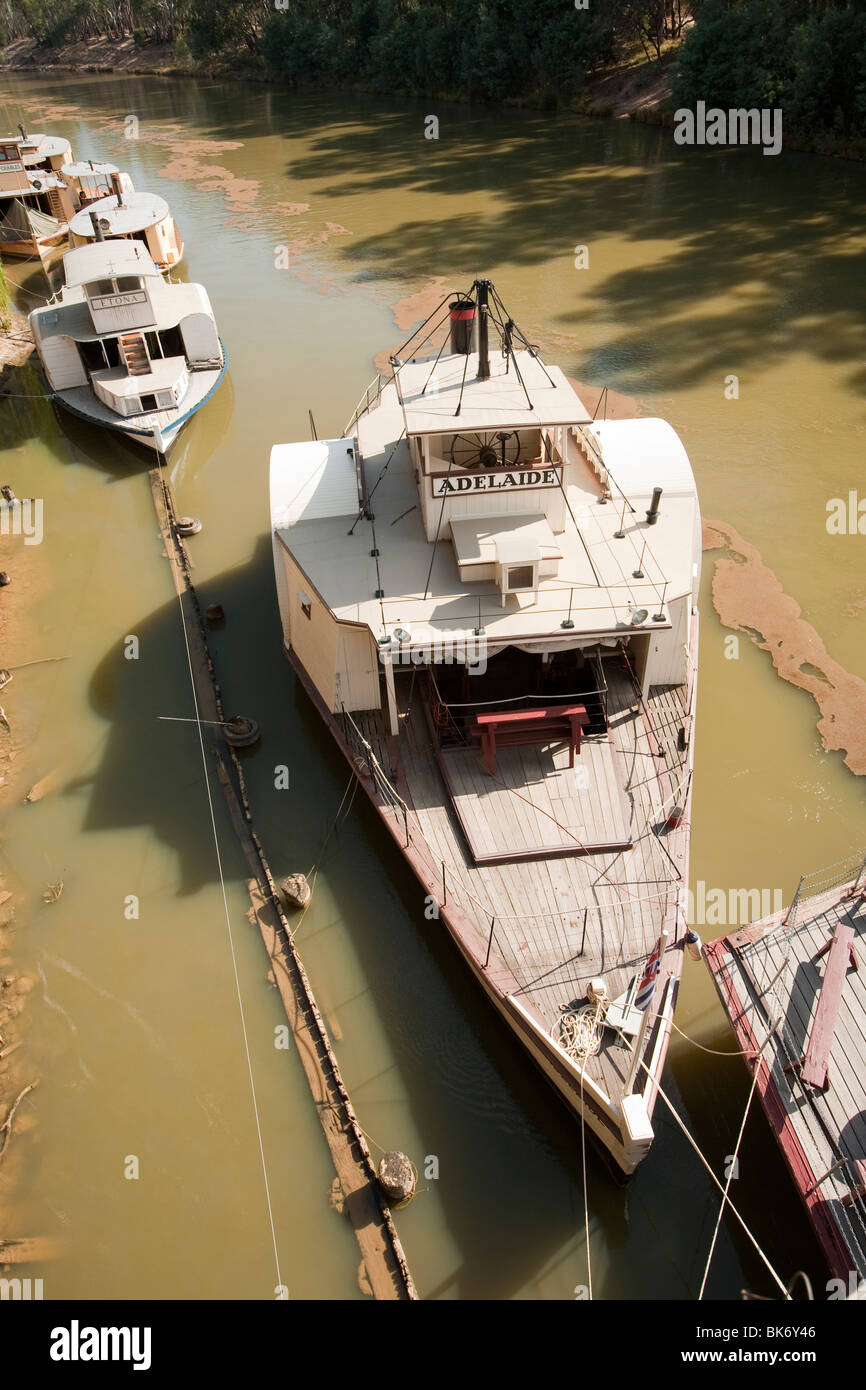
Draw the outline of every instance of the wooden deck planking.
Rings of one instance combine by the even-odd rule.
[[[635,842],[629,849],[498,864],[476,864],[469,853],[437,767],[424,714],[417,700],[402,724],[400,746],[402,770],[420,826],[436,858],[446,861],[450,893],[457,898],[484,937],[489,933],[491,915],[497,916],[493,950],[519,981],[520,987],[554,1028],[564,1005],[584,997],[588,979],[603,975],[611,997],[617,997],[639,973],[660,932],[666,897],[678,882],[675,870],[647,827],[660,819],[655,811],[668,791],[659,781],[651,743],[628,678],[614,669],[609,676],[612,723],[599,796],[617,807],[622,825],[634,828]],[[501,751],[520,755],[522,786],[532,791],[534,821],[529,820],[530,808],[518,802],[520,811],[487,829],[498,845],[511,843],[519,814],[521,835],[544,819],[544,810],[567,825],[549,792],[558,782],[543,774],[548,750],[530,745]],[[627,1069],[627,1051],[612,1045],[608,1034],[603,1048],[587,1070],[610,1093],[619,1094]],[[466,771],[477,796],[478,779],[490,780],[479,763]],[[584,905],[589,905],[584,956],[579,956]],[[553,756],[567,765],[567,749],[558,749]],[[405,708],[398,676],[398,704]],[[624,898],[625,906],[610,907]]]
[[[496,779],[490,777],[477,751],[473,747],[446,749],[439,754],[439,765],[476,865],[521,859],[542,860],[548,855],[575,854],[629,843],[630,835],[626,804],[617,772],[615,747],[604,738],[587,739],[573,769],[568,767],[568,750],[549,746],[507,747],[498,750]]]
[[[823,1179],[817,1194],[807,1200],[814,1219],[831,1220],[862,1277],[866,1272],[866,1203],[862,1197],[846,1209],[841,1200],[851,1192],[854,1161],[866,1157],[866,982],[862,971],[846,968],[836,1023],[829,1049],[829,1090],[819,1090],[785,1067],[805,1053],[827,964],[815,961],[816,952],[828,943],[839,923],[849,923],[860,942],[866,934],[866,901],[838,896],[833,902],[822,898],[821,911],[789,932],[779,923],[770,926],[753,944],[735,950],[730,946],[711,968],[728,976],[743,1008],[744,1017],[762,1043],[766,1032],[765,1011],[775,1018],[775,1004],[772,996],[759,1003],[760,995],[790,952],[789,966],[772,990],[783,1010],[786,1026],[764,1052],[770,1067],[773,1091],[816,1178],[822,1178],[842,1155],[849,1160],[845,1168]]]
[[[851,1063],[863,1064],[863,1011],[856,1008],[856,996],[852,990],[848,999],[844,994],[836,1031],[830,1053],[830,1088],[823,1097],[827,1112],[841,1129],[850,1114],[856,1114],[864,1099],[863,1087],[854,1080],[856,1073]],[[798,933],[798,958],[787,989],[786,1030],[783,1039],[786,1064],[803,1056],[814,1015],[821,979],[819,972],[813,967],[814,978],[806,984],[805,970],[824,941],[822,933],[813,927]],[[761,981],[770,980],[784,960],[784,934],[777,932],[763,939],[764,955],[769,968],[761,972]],[[805,1084],[791,1087],[794,1094],[792,1103],[801,1106],[807,1102]],[[862,1122],[863,1154],[866,1158],[866,1116]],[[779,983],[785,986],[785,976]],[[755,979],[750,971],[750,982]]]

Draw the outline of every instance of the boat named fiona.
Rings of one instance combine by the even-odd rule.
[[[226,361],[208,294],[202,284],[167,282],[140,241],[96,241],[66,252],[63,258],[65,285],[49,304],[30,313],[29,319],[38,354],[53,398],[72,413],[166,455],[184,425],[214,393],[225,375]]]
[[[270,456],[271,529],[285,649],[307,692],[424,889],[424,917],[441,921],[502,1018],[621,1173],[630,1175],[651,1147],[654,1110],[683,963],[698,636],[697,599],[701,546],[700,512],[690,463],[675,430],[661,419],[594,420],[565,376],[527,343],[488,280],[477,280],[470,293],[439,306],[451,334],[434,359],[414,355],[435,314],[392,360],[393,376],[370,389],[340,439],[275,445]]]

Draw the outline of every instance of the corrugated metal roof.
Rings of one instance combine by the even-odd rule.
[[[285,530],[298,522],[338,517],[353,517],[360,511],[353,441],[349,438],[274,445],[271,451],[270,478],[272,527]]]

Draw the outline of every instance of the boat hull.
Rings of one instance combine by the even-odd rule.
[[[106,417],[106,413],[89,412],[80,402],[73,402],[66,392],[50,392],[55,402],[77,418],[84,420],[96,427],[119,434],[128,440],[162,456],[167,456],[186,424],[213,396],[223,381],[227,368],[227,355],[223,348],[223,364],[216,379],[201,399],[184,411],[179,411],[178,417],[162,427],[151,430],[137,429],[119,417],[116,423]]]
[[[30,259],[36,256],[40,257],[61,247],[67,236],[65,228],[61,233],[46,237],[24,239],[17,241],[5,241],[0,244],[0,252],[5,259]]]

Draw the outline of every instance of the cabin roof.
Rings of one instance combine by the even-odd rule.
[[[478,381],[478,354],[454,354],[440,358],[436,364],[428,360],[406,362],[397,369],[407,436],[430,434],[523,428],[545,425],[586,423],[592,418],[559,367],[544,365],[538,357],[525,350],[513,354],[513,360],[504,358],[499,350],[490,351],[490,378]],[[429,387],[423,389],[433,373]]]
[[[118,240],[91,243],[68,251],[63,258],[65,285],[70,288],[86,284],[97,279],[129,275],[162,278],[158,269],[144,246],[137,242]]]
[[[123,194],[123,204],[119,206],[116,194],[97,200],[75,215],[70,223],[71,232],[78,236],[91,238],[95,236],[90,213],[109,222],[109,233],[114,236],[128,235],[157,224],[165,219],[169,213],[168,203],[159,195],[147,192],[129,192]]]
[[[601,485],[569,447],[568,513],[564,530],[550,537],[535,515],[512,527],[504,514],[492,525],[480,493],[477,514],[452,519],[435,545],[427,539],[418,504],[419,496],[409,442],[399,438],[403,415],[392,383],[361,423],[366,441],[360,462],[376,521],[357,520],[357,497],[349,482],[348,441],[332,456],[345,481],[345,489],[333,488],[328,508],[299,512],[292,502],[302,490],[292,446],[275,446],[271,455],[272,524],[278,538],[296,558],[312,584],[338,619],[366,624],[376,636],[397,624],[408,628],[421,645],[437,632],[477,627],[480,616],[491,642],[552,635],[561,640],[563,619],[574,620],[574,636],[629,631],[632,611],[665,612],[664,622],[646,624],[655,631],[670,626],[669,603],[694,591],[700,555],[700,518],[694,486],[664,493],[658,522],[649,528],[644,517],[663,462],[664,440],[677,468],[681,446],[674,430],[665,421],[606,422],[606,443],[616,439],[624,424],[634,425],[632,448],[642,436],[647,441],[644,466],[636,463],[625,505],[617,488],[609,505],[600,507]],[[509,534],[523,544],[528,538],[532,554],[560,552],[558,575],[541,579],[535,594],[512,597],[505,606],[494,581],[467,582],[458,565],[458,555],[471,560],[473,543],[502,560],[511,554]],[[473,525],[496,533],[471,536]]]
[[[61,171],[64,176],[70,178],[80,178],[89,175],[109,175],[120,172],[117,166],[112,163],[82,160],[69,163],[63,165]]]
[[[356,514],[359,509],[358,487],[353,442],[349,439],[326,441],[313,440],[273,446],[271,457],[271,468],[283,474],[287,481],[272,523],[279,527],[291,527],[299,521]]]
[[[65,150],[69,149],[69,141],[62,137],[40,134],[28,135],[27,140],[17,139],[23,162],[29,164],[61,155]]]

